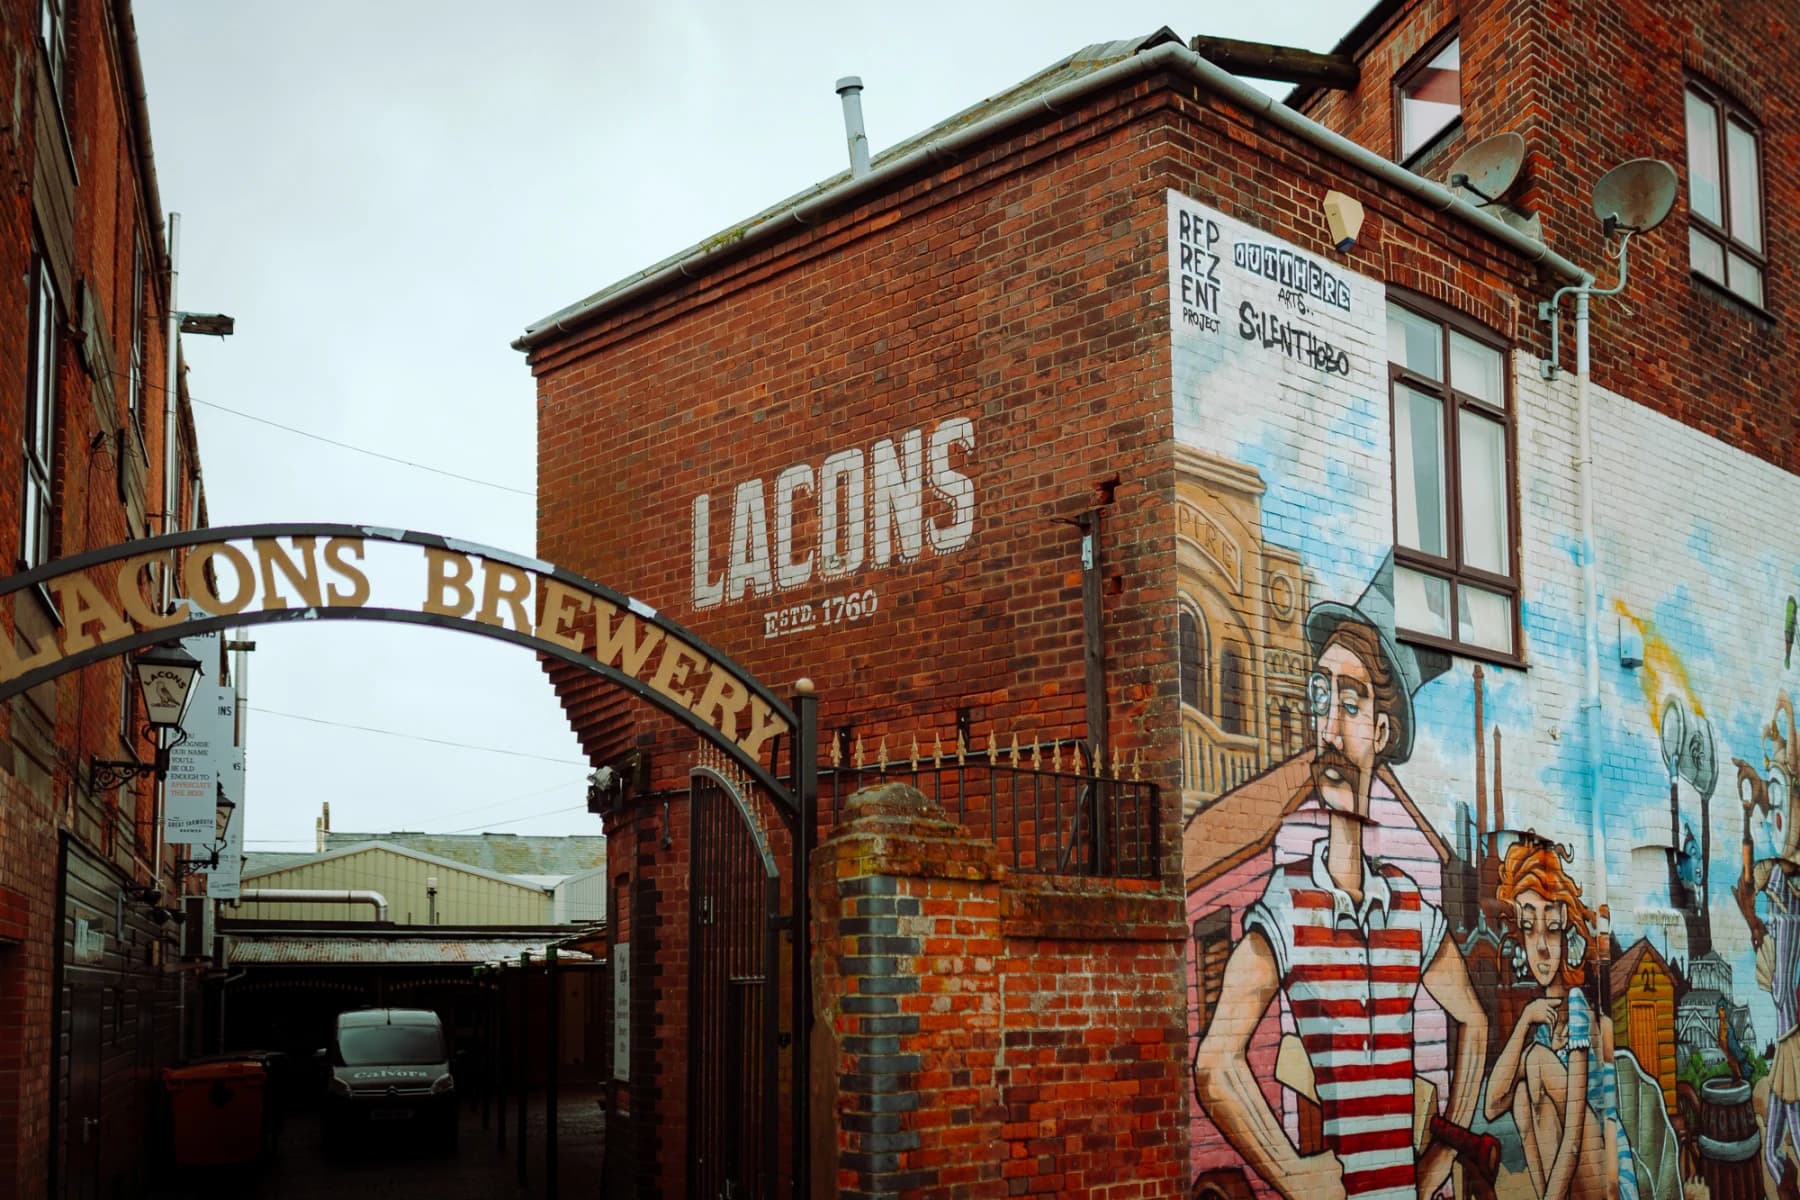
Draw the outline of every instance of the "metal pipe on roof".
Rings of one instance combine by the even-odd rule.
[[[869,145],[863,118],[860,97],[863,86],[859,76],[845,76],[836,82],[836,92],[841,98],[852,178],[859,178],[870,173]]]
[[[770,213],[732,237],[714,237],[690,253],[654,266],[615,286],[541,319],[511,344],[516,350],[529,351],[560,333],[568,333],[633,300],[683,278],[691,278],[726,257],[785,234],[790,223],[806,225],[883,189],[911,172],[960,157],[965,150],[1040,116],[1043,110],[1055,112],[1139,76],[1170,68],[1356,167],[1446,213],[1534,262],[1576,282],[1589,278],[1580,267],[1496,217],[1464,201],[1442,185],[1418,175],[1299,114],[1175,42],[1167,42],[1108,65],[1005,110],[973,122],[873,167],[868,174],[837,179]]]
[[[309,903],[332,904],[371,904],[376,910],[376,920],[383,923],[389,921],[389,904],[383,893],[368,889],[312,889],[290,888],[265,889],[243,888],[240,893],[237,903]]]

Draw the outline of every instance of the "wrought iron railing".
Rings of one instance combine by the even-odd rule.
[[[884,745],[872,762],[862,763],[860,754],[819,768],[819,809],[831,826],[843,818],[843,805],[854,792],[888,782],[906,783],[920,791],[972,835],[994,841],[1003,860],[1015,871],[1056,876],[1104,878],[1156,878],[1160,874],[1158,786],[1135,777],[1135,769],[1092,761],[1079,744],[1058,743],[1022,748],[1015,743],[1011,748],[920,755],[916,747],[906,759],[887,760]]]

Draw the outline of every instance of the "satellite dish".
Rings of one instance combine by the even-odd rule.
[[[1597,183],[1594,190],[1594,210],[1605,225],[1607,234],[1620,229],[1634,234],[1647,232],[1662,222],[1672,209],[1679,187],[1677,175],[1667,163],[1657,159],[1641,158],[1628,161],[1607,172]]]
[[[1496,203],[1512,186],[1520,171],[1526,150],[1525,140],[1517,133],[1508,132],[1491,136],[1469,147],[1451,165],[1448,180],[1450,186],[1468,191],[1480,198],[1484,205]]]

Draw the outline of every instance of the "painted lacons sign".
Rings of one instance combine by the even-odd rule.
[[[763,614],[766,638],[873,616],[881,607],[878,593],[866,575],[926,557],[953,554],[971,542],[975,529],[978,493],[969,469],[976,449],[974,423],[967,417],[955,417],[892,437],[827,453],[821,460],[791,464],[770,476],[742,480],[727,493],[700,492],[691,502],[692,602],[699,611],[813,589],[814,593]]]

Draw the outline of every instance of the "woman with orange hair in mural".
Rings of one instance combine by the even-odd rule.
[[[1618,1118],[1611,1017],[1594,1014],[1583,991],[1593,918],[1555,845],[1527,839],[1510,847],[1502,863],[1497,897],[1512,929],[1512,965],[1522,981],[1535,983],[1542,993],[1526,1005],[1494,1064],[1487,1086],[1486,1115],[1491,1122],[1510,1110],[1518,1129],[1530,1178],[1541,1200],[1614,1197],[1637,1200],[1638,1189],[1629,1143]]]

